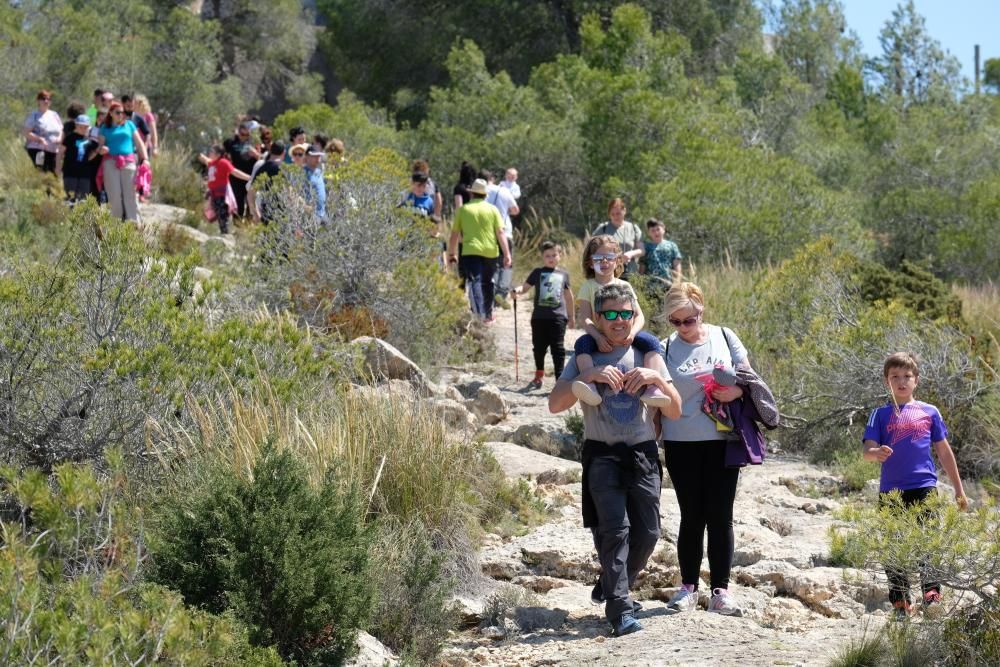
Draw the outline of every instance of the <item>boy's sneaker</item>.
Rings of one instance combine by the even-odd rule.
[[[640,397],[640,400],[648,406],[658,408],[665,408],[671,404],[671,398],[665,394],[657,387],[653,385],[648,385]]]
[[[613,635],[619,637],[633,633],[642,630],[643,626],[636,620],[632,612],[625,612],[613,626]]]
[[[942,607],[942,597],[940,591],[936,590],[930,590],[924,594],[922,602],[922,610],[925,616],[933,618],[940,614]]]
[[[894,603],[893,608],[892,617],[898,621],[904,621],[908,619],[912,612],[911,604],[908,601],[902,600]]]
[[[572,383],[571,388],[573,395],[582,402],[592,406],[600,405],[602,401],[601,397],[593,383],[587,383],[577,380]]]
[[[696,591],[691,591],[682,586],[672,597],[668,603],[667,608],[667,613],[671,615],[684,612],[691,611],[697,608],[698,595]]]
[[[743,617],[743,611],[726,589],[716,588],[713,592],[707,611],[728,616]]]

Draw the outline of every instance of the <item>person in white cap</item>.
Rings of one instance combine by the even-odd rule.
[[[74,130],[63,137],[57,159],[56,174],[61,175],[67,200],[74,204],[92,194],[92,182],[96,174],[99,143],[90,137],[90,117],[82,113],[74,119]]]

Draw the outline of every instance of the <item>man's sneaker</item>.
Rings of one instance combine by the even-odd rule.
[[[657,387],[653,385],[648,385],[640,398],[642,402],[651,407],[658,408],[665,408],[669,406],[671,402],[671,398],[665,394]]]
[[[636,620],[632,612],[625,612],[613,626],[613,635],[619,637],[639,631],[643,629],[642,625]]]
[[[716,588],[713,592],[707,611],[723,615],[741,617],[743,616],[743,611],[726,589]]]
[[[682,586],[672,597],[668,603],[667,608],[667,613],[672,615],[683,612],[691,611],[697,608],[698,595],[696,591],[691,591]]]
[[[596,406],[602,403],[602,399],[593,383],[587,383],[577,380],[572,383],[571,388],[573,395],[582,402],[592,406]]]
[[[898,621],[904,621],[908,619],[912,612],[911,604],[908,601],[902,600],[894,603],[893,608],[892,617]]]
[[[603,591],[599,578],[592,589],[590,598],[592,604],[597,605],[603,604],[606,600]],[[633,600],[633,613],[639,613],[643,608],[642,604],[637,601]]]

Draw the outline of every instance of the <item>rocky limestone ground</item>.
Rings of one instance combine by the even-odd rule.
[[[638,615],[646,630],[623,638],[612,638],[601,607],[590,605],[589,594],[599,568],[588,531],[581,528],[579,464],[564,457],[573,457],[577,446],[566,430],[565,416],[549,414],[545,402],[554,380],[547,376],[542,390],[526,391],[533,369],[530,339],[530,304],[521,303],[518,314],[519,381],[514,378],[514,311],[499,309],[492,330],[497,352],[493,362],[445,371],[437,389],[456,405],[473,417],[451,417],[485,439],[510,477],[524,477],[553,508],[552,520],[514,538],[488,537],[480,553],[481,567],[489,582],[477,595],[461,598],[468,627],[452,634],[439,663],[443,665],[826,665],[845,642],[883,624],[888,604],[885,583],[873,574],[828,566],[828,532],[841,501],[840,482],[825,471],[805,463],[776,456],[742,474],[736,502],[736,549],[732,588],[746,611],[744,618],[727,618],[704,612],[707,599],[703,596],[700,611],[668,616],[665,603],[680,584],[674,545],[679,519],[675,497],[666,478],[660,505],[664,537],[646,572],[637,583],[636,595],[645,608]],[[502,419],[481,419],[475,407],[478,390],[498,393],[507,410]],[[495,599],[514,599],[501,625],[491,626],[482,614]],[[567,337],[568,348],[580,331],[570,331]]]

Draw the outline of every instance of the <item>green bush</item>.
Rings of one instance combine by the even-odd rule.
[[[972,664],[996,664],[1000,656],[1000,618],[998,607],[997,585],[1000,581],[1000,522],[994,505],[988,504],[963,513],[944,493],[932,494],[919,509],[905,508],[897,492],[878,506],[858,506],[845,509],[841,516],[851,522],[848,528],[831,531],[831,555],[841,553],[840,563],[870,570],[874,575],[890,567],[912,574],[911,583],[919,581],[918,572],[942,584],[944,597],[942,603],[947,619],[936,621],[926,614],[924,621],[910,629],[914,633],[902,635],[890,628],[884,639],[892,660],[876,664],[911,664],[905,659],[916,655],[932,659],[931,664],[963,665]]]
[[[271,666],[283,664],[274,651],[249,648],[245,634],[233,620],[186,608],[175,592],[142,582],[141,568],[145,553],[142,535],[136,532],[142,515],[124,501],[126,482],[121,454],[110,452],[107,461],[110,473],[99,478],[91,467],[59,465],[50,479],[36,471],[18,473],[8,467],[0,471],[0,479],[8,495],[6,506],[8,518],[0,527],[4,541],[0,547],[0,616],[5,620],[5,631],[0,634],[0,659],[5,664],[31,665],[54,664],[105,664],[248,665]]]
[[[355,651],[356,631],[365,626],[376,594],[369,563],[370,532],[363,524],[364,507],[356,489],[340,487],[331,471],[317,488],[310,483],[307,465],[290,451],[278,452],[268,445],[245,479],[239,478],[217,465],[166,499],[153,524],[150,539],[154,579],[180,591],[187,603],[218,613],[229,612],[247,625],[251,641],[258,646],[274,646],[283,657],[314,665],[337,664]]]
[[[162,203],[187,209],[193,211],[200,211],[204,201],[204,188],[200,174],[194,167],[193,154],[185,147],[172,144],[168,144],[161,147],[153,162],[153,195],[156,200]]]
[[[405,661],[411,660],[418,664],[429,664],[438,653],[444,640],[457,621],[457,614],[449,600],[456,581],[447,574],[447,555],[437,549],[425,528],[419,521],[404,525],[390,520],[380,524],[373,554],[373,570],[378,576],[378,602],[368,631],[393,650]]]

